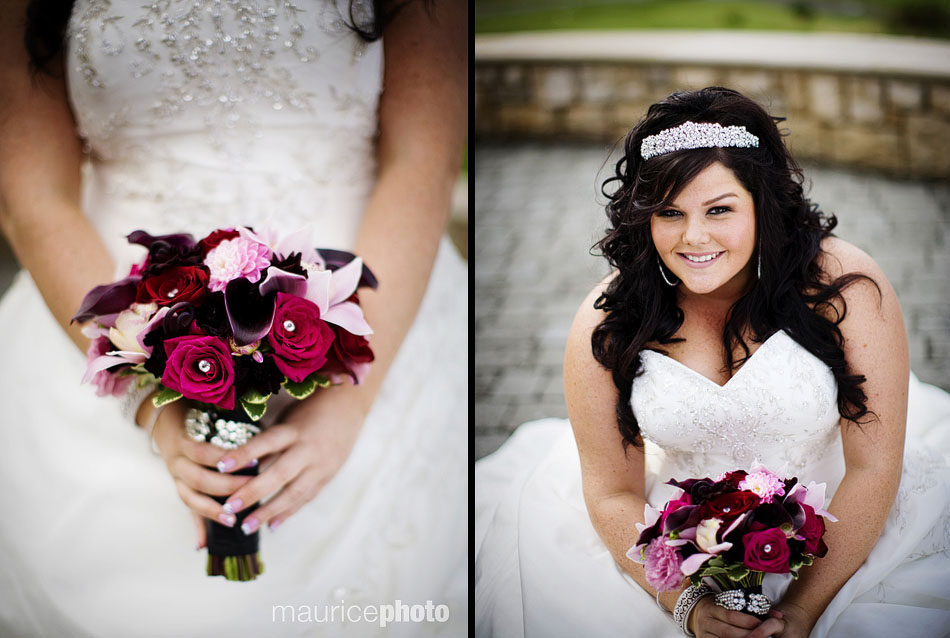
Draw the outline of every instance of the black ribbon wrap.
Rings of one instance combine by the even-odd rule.
[[[246,535],[241,528],[241,524],[256,507],[258,503],[253,503],[235,514],[236,521],[233,527],[228,527],[215,520],[205,519],[208,555],[207,572],[208,576],[223,576],[229,580],[244,581],[253,580],[263,572],[263,564],[259,556],[260,535],[258,530]],[[207,412],[211,418],[212,428],[218,419],[238,422],[249,423],[250,419],[240,410],[225,411],[210,409],[199,407]],[[255,465],[230,472],[230,474],[241,476],[258,476],[260,467]],[[230,496],[211,496],[217,503],[224,504]]]

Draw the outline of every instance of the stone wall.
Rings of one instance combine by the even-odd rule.
[[[649,105],[677,90],[719,85],[734,88],[758,100],[774,115],[788,118],[778,126],[789,131],[788,144],[796,158],[849,167],[878,170],[893,176],[950,179],[950,53],[946,59],[946,72],[911,65],[883,67],[869,58],[864,69],[859,59],[836,69],[833,49],[823,64],[801,64],[790,50],[784,64],[772,58],[767,65],[755,66],[755,56],[718,57],[712,60],[669,58],[654,60],[605,54],[602,59],[589,52],[572,60],[567,54],[505,57],[503,48],[494,43],[490,55],[480,55],[477,37],[475,61],[475,139],[534,138],[618,141],[645,113]]]

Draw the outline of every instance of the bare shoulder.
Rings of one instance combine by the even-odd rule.
[[[611,273],[595,286],[587,295],[581,303],[575,315],[568,338],[568,349],[579,346],[590,351],[590,338],[594,330],[604,319],[607,315],[604,311],[595,307],[596,301],[603,293],[616,273]]]
[[[828,237],[821,241],[822,252],[817,259],[824,272],[831,277],[835,278],[845,274],[856,273],[864,274],[875,278],[879,276],[884,277],[883,272],[871,256],[861,249],[851,243],[837,237]]]

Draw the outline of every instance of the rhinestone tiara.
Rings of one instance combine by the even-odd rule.
[[[644,138],[641,144],[641,155],[644,160],[675,151],[700,148],[721,147],[733,147],[746,148],[759,146],[759,138],[748,132],[744,126],[730,126],[724,127],[717,123],[696,123],[688,121],[678,126],[664,130],[657,134]]]

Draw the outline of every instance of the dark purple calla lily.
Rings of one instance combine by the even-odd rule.
[[[157,241],[162,241],[175,248],[190,248],[196,245],[196,242],[191,234],[171,234],[167,235],[153,236],[143,230],[138,230],[131,233],[126,237],[130,244],[137,244],[149,248]]]
[[[141,277],[131,276],[119,281],[95,287],[86,294],[77,313],[73,316],[70,322],[84,322],[97,316],[106,315],[114,315],[126,309],[135,302],[138,287]]]
[[[259,285],[259,290],[260,294],[265,296],[270,293],[275,292],[282,292],[300,297],[305,297],[307,288],[307,277],[295,273],[291,273],[274,267],[269,267],[267,273]]]
[[[356,257],[353,253],[335,249],[317,248],[318,252],[325,262],[327,269],[333,271],[353,261]],[[378,282],[375,276],[369,268],[364,263],[358,286],[359,287],[368,287],[375,290],[378,286]]]
[[[678,530],[696,526],[699,522],[700,518],[700,506],[686,505],[670,513],[666,518],[663,524],[663,533],[667,534],[674,530]]]
[[[241,346],[250,344],[262,338],[269,333],[272,325],[275,309],[276,289],[265,295],[261,295],[258,285],[249,282],[243,278],[238,278],[228,283],[224,292],[225,296],[225,308],[235,342]]]

